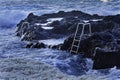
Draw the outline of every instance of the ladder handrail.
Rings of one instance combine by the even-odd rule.
[[[75,52],[77,53],[79,49],[79,47],[83,34],[84,34],[85,26],[88,25],[89,29],[90,36],[92,33],[91,28],[91,24],[89,23],[78,23],[75,33],[74,37],[71,48],[70,53]],[[82,31],[79,38],[78,42],[77,46],[78,44],[77,50],[75,51],[72,50],[74,46],[74,44],[76,40],[75,38],[76,38],[79,26],[80,25],[82,24],[83,26],[82,27]]]
[[[28,22],[23,22],[21,26],[21,29],[26,23],[29,28],[30,24],[29,22]],[[23,29],[22,31],[22,36],[23,34]]]
[[[23,22],[21,26],[22,29],[24,25],[27,24],[27,28],[30,28],[30,23],[28,22]],[[23,32],[23,28],[21,34],[22,32],[22,36],[21,37],[27,33],[25,33]],[[29,42],[31,39],[32,38],[29,38]]]
[[[89,26],[89,33],[92,34],[91,25],[90,23],[86,23],[84,24]]]

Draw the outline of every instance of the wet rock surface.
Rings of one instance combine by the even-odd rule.
[[[38,49],[42,48],[46,48],[46,45],[43,43],[38,43],[40,42],[32,43],[33,42],[29,43],[24,47],[27,48],[40,48]]]
[[[29,14],[25,19],[20,21],[17,25],[17,30],[16,32],[17,36],[22,37],[22,40],[28,40],[26,41],[37,40],[45,39],[54,38],[60,38],[64,36],[69,35],[75,32],[76,27],[77,23],[78,23],[82,20],[98,19],[100,19],[104,17],[102,16],[94,15],[90,15],[82,12],[80,11],[73,11],[69,12],[59,11],[58,13],[46,14],[39,16],[37,16],[32,13]],[[53,29],[44,29],[41,27],[53,27]],[[29,23],[24,23],[27,22]]]
[[[79,47],[80,45],[78,52],[84,52],[85,54],[89,53],[87,54],[93,53],[95,48],[97,47],[104,48],[108,48],[113,49],[113,47],[118,48],[119,48],[119,40],[116,39],[119,39],[115,36],[114,35],[114,31],[106,31],[104,32],[99,32],[93,33],[91,36],[87,37],[82,36],[84,37],[81,41]],[[71,47],[74,37],[72,34],[71,36],[66,39],[63,44],[62,44],[57,45],[59,46],[61,50],[68,50],[68,52],[71,48]]]
[[[115,66],[118,68],[120,68],[120,61],[119,63],[120,59],[120,51],[108,51],[98,50],[97,49],[96,54],[94,58],[93,70],[94,69],[99,69],[112,68]]]
[[[103,32],[99,32],[93,33],[90,37],[84,38],[81,40],[78,51],[79,54],[83,54],[84,57],[87,58],[85,57],[93,59],[94,63],[93,64],[93,69],[100,69],[111,68],[115,66],[118,68],[120,68],[120,61],[119,63],[120,55],[120,43],[119,36],[117,36],[116,35],[115,33],[118,33],[118,35],[119,35],[120,35],[119,33],[115,31],[119,30],[119,28],[115,28],[117,29],[105,31]],[[74,36],[73,38],[73,35],[71,36],[67,39],[65,40],[63,44],[58,44],[60,45],[56,46],[56,50],[57,49],[68,51],[70,52]],[[95,52],[97,47],[101,49],[105,49],[101,51],[102,50],[100,50],[96,52]],[[74,48],[73,50],[75,50]]]
[[[84,13],[80,11],[74,11],[68,12],[60,11],[57,13],[46,14],[39,16],[35,15],[32,13],[29,14],[25,19],[20,21],[17,25],[16,35],[23,38],[21,39],[24,40],[30,41],[34,40],[38,40],[54,38],[59,38],[73,34],[75,32],[77,24],[80,22],[90,21],[88,22],[91,24],[92,28],[92,32],[99,32],[107,30],[112,29],[116,26],[119,25],[120,15],[110,16],[106,16],[92,15]],[[80,30],[82,29],[81,25],[79,26]],[[49,28],[50,28],[53,27],[53,29],[48,29]],[[89,29],[84,30],[86,31]],[[43,29],[46,28],[47,28],[47,29]]]
[[[120,64],[119,62],[114,64],[113,63],[119,58],[118,56],[120,52],[120,15],[111,15],[107,16],[91,15],[87,14],[80,11],[75,11],[67,12],[61,11],[57,13],[47,14],[46,14],[39,16],[37,16],[32,13],[29,14],[28,17],[23,20],[19,23],[17,25],[17,30],[16,32],[17,36],[21,37],[21,40],[25,40],[29,41],[46,39],[55,38],[61,38],[67,36],[69,36],[64,42],[63,44],[55,45],[46,45],[43,43],[38,42],[36,43],[31,43],[26,45],[26,48],[46,48],[46,46],[50,48],[55,49],[67,51],[71,51],[71,47],[74,37],[73,33],[74,35],[76,28],[76,27],[79,22],[86,23],[84,22],[88,22],[91,24],[92,32],[91,36],[88,36],[88,34],[84,35],[83,36],[80,42],[79,46],[78,53],[83,54],[84,57],[91,58],[95,61],[94,66],[93,68],[96,69],[113,67],[114,66],[120,67],[119,64]],[[95,51],[96,47],[98,47],[102,49],[108,50],[108,53],[104,51],[102,52],[97,52],[97,55],[95,55]],[[113,54],[115,60],[111,61],[112,60],[108,58]],[[103,64],[109,63],[110,60],[111,64],[107,64],[108,65],[101,66],[102,62]],[[83,30],[82,29],[82,25],[79,26],[79,31]],[[100,63],[96,61],[101,61],[100,65],[96,65]],[[85,29],[85,32],[87,33],[88,29]],[[24,22],[29,22],[27,23],[23,25]],[[104,63],[103,62],[107,59],[109,59]],[[109,51],[113,51],[111,52],[110,53]],[[101,56],[104,55],[104,57]],[[79,43],[74,43],[77,44]],[[78,37],[77,39],[79,39]],[[118,66],[117,65],[118,63]]]

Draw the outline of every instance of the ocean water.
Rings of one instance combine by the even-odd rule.
[[[74,10],[80,10],[87,13],[92,14],[107,15],[111,15],[120,14],[120,0],[0,0],[0,80],[17,80],[15,79],[21,80],[25,79],[26,80],[120,80],[120,70],[115,67],[110,69],[100,70],[92,70],[92,62],[90,59],[86,59],[82,60],[80,55],[72,55],[67,52],[63,51],[48,49],[28,49],[24,48],[24,47],[27,42],[21,42],[19,38],[15,36],[15,31],[16,25],[19,21],[23,19],[31,12],[32,12],[37,15],[41,15],[45,13],[50,13],[57,12],[61,10],[69,11]],[[43,40],[42,42],[46,43],[47,44],[56,44],[63,43],[63,42],[65,38],[61,38],[63,39],[57,39]]]
[[[36,13],[34,14],[40,15],[46,13],[50,13],[57,12],[61,10],[67,11],[76,10],[80,10],[84,12],[86,12],[92,14],[106,15],[110,15],[119,14],[120,12],[120,0],[0,0],[0,25],[5,25],[6,23],[6,26],[12,25],[17,23],[22,19],[23,19],[31,12]]]

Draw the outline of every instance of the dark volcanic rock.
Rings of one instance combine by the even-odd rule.
[[[31,48],[31,47],[33,44],[34,43],[30,43],[26,45],[25,48]]]
[[[84,55],[85,57],[89,57],[92,58],[94,51],[96,47],[105,48],[114,49],[112,48],[117,46],[115,45],[114,44],[114,39],[112,35],[108,33],[109,34],[105,33],[100,33],[102,34],[96,34],[80,42],[82,43],[81,46],[81,51],[85,52]]]
[[[111,49],[111,50],[115,48],[117,48],[115,49],[119,48],[119,45],[116,40],[117,38],[114,36],[112,31],[104,31],[106,32],[101,32],[93,33],[92,36],[88,37],[83,36],[83,37],[80,43],[78,53],[83,53],[85,58],[86,57],[92,58],[93,56],[94,51],[96,47],[105,48]],[[73,40],[73,36],[70,36],[69,38],[65,40],[63,44],[58,45],[62,51],[63,50],[70,51]],[[77,44],[79,43],[74,43]]]
[[[26,21],[30,23],[36,23],[34,22],[40,23],[38,22],[43,23],[48,22],[46,21],[47,17],[43,16],[45,17],[42,16],[39,16],[35,15],[32,13],[30,13],[25,20]]]
[[[26,45],[26,48],[40,48],[38,49],[42,48],[46,48],[46,45],[43,43],[36,42],[38,43],[30,43]]]
[[[57,13],[49,14],[45,14],[41,16],[47,16],[48,18],[52,18],[65,17],[70,17],[73,16],[71,17],[76,16],[82,17],[81,16],[85,19],[86,18],[90,19],[89,18],[92,16],[86,13],[84,13],[80,11],[74,11],[68,12],[60,11]],[[100,16],[95,16],[98,17]]]
[[[111,15],[104,17],[104,21],[112,21],[116,23],[120,24],[120,14],[116,15]]]
[[[69,51],[71,47],[73,39],[73,36],[71,36],[65,40],[63,44],[64,45],[59,45],[62,47],[59,49],[63,50],[65,50]]]
[[[76,29],[78,23],[85,23],[86,19],[91,25],[92,31],[92,35],[90,36],[88,36],[88,34],[83,36],[81,41],[79,45],[78,53],[82,53],[84,56],[85,57],[93,58],[94,56],[94,52],[96,48],[97,47],[105,49],[114,50],[116,51],[114,52],[99,52],[95,55],[94,69],[107,68],[109,68],[115,66],[120,67],[119,63],[115,62],[119,60],[120,44],[120,15],[100,16],[96,14],[92,15],[78,11],[73,11],[69,12],[59,11],[58,13],[46,14],[39,16],[35,15],[32,13],[29,14],[25,19],[20,21],[17,25],[16,35],[22,38],[20,39],[23,40],[32,41],[37,40],[55,38],[59,38],[71,35],[73,36],[67,37],[69,38],[65,40],[63,44],[55,45],[53,46],[49,45],[50,48],[55,49],[70,51],[74,36],[71,34],[75,33]],[[46,45],[43,43],[35,42],[37,43],[31,43],[26,45],[26,48],[46,48]],[[82,29],[82,25],[80,25],[78,31],[80,32],[77,34],[80,34]],[[88,33],[88,26],[85,26],[85,33]],[[44,29],[46,28],[50,28],[53,27],[52,29]],[[60,20],[56,18],[62,18],[61,20]],[[112,62],[112,55],[114,60]],[[53,19],[53,20],[50,20],[52,17]],[[56,19],[55,21],[54,19],[55,17]],[[77,42],[74,44],[78,44]],[[78,37],[77,39],[79,39]],[[102,65],[103,63],[103,67]],[[116,52],[117,51],[119,52]],[[102,62],[99,62],[100,61]]]
[[[118,68],[120,68],[120,61],[119,63],[120,59],[120,52],[118,51],[106,51],[108,52],[101,50],[97,50],[94,58],[93,69],[99,69],[112,68],[115,66]]]
[[[46,14],[39,16],[37,16],[32,13],[29,14],[24,20],[20,21],[21,22],[17,24],[17,30],[16,32],[17,36],[23,37],[23,35],[26,35],[23,40],[35,40],[54,38],[58,38],[72,34],[74,32],[75,32],[76,27],[77,23],[78,23],[82,20],[99,19],[104,17],[96,15],[91,15],[84,13],[80,11],[75,11],[67,12],[61,11],[57,13],[47,14]],[[49,19],[50,18],[64,18],[61,21],[57,20],[49,23],[47,19]],[[51,27],[49,26],[55,27],[51,30],[46,30],[42,28],[43,26],[42,24],[47,24],[44,27],[46,26],[47,27]],[[28,22],[30,24],[28,25],[29,24],[24,24],[24,22]],[[30,39],[28,38],[30,35]],[[36,25],[37,24],[39,25]],[[38,28],[35,28],[36,27]]]
[[[115,26],[113,22],[112,21],[110,22],[99,21],[97,22],[91,22],[92,33],[93,32],[101,32],[107,30],[112,30]]]
[[[120,23],[120,15],[110,16],[101,16],[94,14],[96,15],[91,15],[84,13],[80,11],[75,11],[67,12],[61,11],[57,13],[47,14],[46,14],[39,16],[37,16],[32,13],[29,14],[24,20],[20,21],[21,22],[17,24],[17,26],[18,28],[16,32],[17,36],[23,37],[21,36],[26,35],[23,40],[38,40],[42,39],[57,38],[61,38],[61,37],[70,35],[75,32],[77,24],[80,22],[83,22],[83,20],[90,20],[91,25],[93,34],[95,32],[99,32],[107,30],[112,30],[115,26],[116,28],[116,23],[119,27]],[[51,18],[63,18],[62,20],[58,20],[51,22],[50,22],[47,20]],[[53,27],[53,29],[48,30],[41,28],[44,27]],[[93,18],[93,20],[98,19],[102,19],[99,21],[92,21]],[[29,27],[28,24],[25,24],[23,25],[24,22],[28,22],[29,23]],[[79,29],[81,30],[82,28],[80,25]],[[47,24],[43,26],[42,24]],[[30,36],[30,39],[27,37]],[[84,30],[87,31],[87,30],[88,29]],[[39,25],[36,25],[37,24]]]
[[[39,16],[37,16],[32,13],[29,14],[24,20],[20,21],[21,22],[17,24],[17,26],[18,28],[16,32],[17,36],[23,37],[23,35],[25,35],[23,40],[37,40],[53,38],[61,38],[61,37],[70,35],[74,33],[76,29],[76,27],[79,22],[83,22],[83,20],[90,20],[91,25],[93,34],[95,32],[99,32],[107,30],[111,30],[115,27],[117,26],[114,24],[118,24],[119,27],[120,22],[119,24],[120,19],[120,15],[110,16],[106,16],[92,15],[87,14],[80,11],[75,11],[67,12],[61,11],[57,13],[47,14],[46,14]],[[50,22],[47,20],[51,18],[63,18],[62,20],[58,20]],[[53,27],[53,29],[48,30],[41,28],[44,27]],[[91,20],[96,20],[94,19],[102,19],[99,21],[93,21]],[[24,22],[28,22],[29,23],[29,27],[28,24],[25,24],[23,25]],[[82,25],[80,25],[79,30],[83,29],[82,28]],[[86,31],[89,29],[84,30]]]

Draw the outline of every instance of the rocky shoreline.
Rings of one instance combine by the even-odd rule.
[[[20,39],[23,40],[30,41],[30,43],[26,45],[26,48],[45,48],[49,47],[49,48],[61,50],[70,51],[74,36],[77,24],[81,22],[89,21],[90,25],[91,23],[92,32],[91,36],[87,37],[84,35],[80,43],[78,53],[83,54],[84,57],[93,59],[94,61],[93,69],[99,69],[110,68],[116,66],[119,68],[120,67],[120,63],[118,62],[120,55],[120,14],[116,15],[102,16],[100,16],[96,14],[92,15],[78,11],[73,11],[69,12],[59,11],[58,13],[46,14],[39,16],[35,15],[32,13],[29,14],[25,19],[20,21],[17,25],[17,28],[16,35],[22,38]],[[38,42],[39,40],[57,38],[61,38],[66,36],[68,36],[68,37],[64,42],[63,44],[55,45],[54,46],[48,45],[43,44],[45,43],[39,42]],[[80,31],[82,28],[83,27],[80,27]],[[88,29],[84,30],[87,31],[88,31]],[[114,56],[114,57],[111,56],[115,55]],[[104,57],[102,56],[105,55]],[[106,62],[104,61],[107,60]]]

